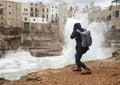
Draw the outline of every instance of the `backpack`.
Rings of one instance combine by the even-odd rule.
[[[79,30],[76,31],[79,32],[81,36],[81,37],[82,42],[81,40],[81,46],[84,47],[88,47],[92,45],[92,41],[91,32],[88,30],[84,29],[84,31],[82,32]]]

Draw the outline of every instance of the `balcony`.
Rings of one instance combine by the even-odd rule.
[[[120,0],[116,0],[112,1],[112,4],[110,5],[115,6],[120,6]]]

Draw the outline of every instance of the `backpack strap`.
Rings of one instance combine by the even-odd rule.
[[[80,33],[81,35],[82,32],[81,31],[77,29],[76,31]]]
[[[83,28],[80,30],[77,29],[76,31],[80,33],[85,32],[83,31],[87,31],[87,30]]]

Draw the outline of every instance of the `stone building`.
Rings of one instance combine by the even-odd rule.
[[[88,17],[90,22],[97,21],[103,21],[107,22],[110,26],[110,29],[112,27],[116,27],[116,29],[120,29],[120,23],[119,25],[120,21],[120,0],[115,0],[111,2],[111,7],[110,5],[107,9],[103,9],[103,11],[100,7],[99,9],[98,6],[94,6],[93,4],[91,9],[89,9],[88,14],[89,16]]]
[[[111,5],[108,9],[110,12],[107,17],[107,21],[108,21],[110,25],[110,29],[109,32],[110,36],[108,38],[109,40],[107,41],[111,44],[110,45],[116,48],[120,48],[120,0],[116,0],[112,1]]]
[[[5,22],[4,24],[5,21],[4,18],[5,16],[4,15],[5,7],[4,6],[5,2],[4,1],[0,1],[0,26],[4,26]]]
[[[90,22],[90,23],[94,21],[101,22],[102,21],[106,22],[109,28],[109,30],[106,37],[108,38],[106,38],[108,43],[109,43],[109,45],[116,48],[120,48],[120,0],[115,0],[111,2],[111,6],[110,6],[106,9],[103,10],[99,8],[100,9],[96,9],[97,7],[93,5],[92,4],[92,9],[87,9],[88,11],[88,16],[89,14],[88,18]]]
[[[54,28],[58,35],[57,37],[60,39],[60,42],[63,42],[64,34],[63,35],[64,29],[64,28],[66,21],[67,18],[72,16],[73,12],[78,11],[75,9],[78,9],[78,7],[69,5],[70,4],[64,3],[48,3],[46,6],[46,11],[45,9],[46,13],[45,11],[46,15],[46,19],[48,23],[51,23],[51,25],[53,28],[53,30]]]
[[[87,12],[88,13],[88,17],[89,23],[96,21],[100,21],[98,19],[100,18],[98,17],[102,15],[99,15],[103,13],[99,13],[101,12],[101,7],[99,6],[95,6],[93,1],[92,3],[89,4],[91,5],[86,5],[86,6],[83,11],[83,12]],[[103,12],[104,15],[105,12]]]
[[[58,29],[59,31],[59,28],[64,28],[65,22],[66,22],[66,18],[70,16],[73,10],[71,10],[69,9],[69,5],[65,3],[50,3],[46,5],[42,4],[42,2],[32,3],[34,2],[24,3],[20,3],[11,1],[7,1],[3,0],[1,1],[0,2],[0,16],[1,20],[0,21],[0,25],[8,28],[11,27],[20,27],[26,29],[31,29],[29,28],[33,27],[35,28],[33,24],[35,23],[35,24],[39,23],[37,24],[47,23],[52,25],[56,27],[55,25],[59,25]]]
[[[21,27],[22,23],[21,22],[21,17],[22,19],[21,14],[21,8],[20,3],[12,2],[13,1],[8,1],[2,0],[4,1],[0,1],[0,15],[1,19],[0,23],[1,21],[1,26],[8,27],[6,28],[13,27],[18,27],[16,26]]]
[[[59,3],[48,3],[46,6],[46,18],[48,23],[58,23],[59,13]]]
[[[46,5],[41,3],[42,2],[38,2],[20,3],[11,1],[7,1],[3,0],[1,2],[0,0],[0,32],[2,35],[0,35],[0,37],[3,37],[4,43],[5,49],[9,50],[18,49],[16,48],[23,46],[21,47],[27,48],[29,49],[31,53],[47,55],[58,55],[61,53],[62,49],[62,43],[64,35],[63,34],[64,28],[66,21],[67,17],[71,16],[75,10],[74,8],[65,3],[50,3]],[[9,31],[5,33],[1,33],[2,32],[1,29],[6,29]],[[8,43],[5,44],[5,41],[6,42]],[[10,30],[7,29],[10,28]],[[16,29],[13,29],[14,28]]]
[[[114,0],[114,2],[113,0],[110,8],[109,6],[109,11],[110,9],[111,13],[108,17],[111,22],[112,27],[115,27],[116,29],[120,29],[120,0]]]

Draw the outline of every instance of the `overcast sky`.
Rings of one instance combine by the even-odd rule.
[[[46,3],[53,2],[66,2],[74,4],[84,4],[85,5],[94,1],[95,3],[95,4],[99,5],[103,7],[109,7],[107,6],[111,5],[111,1],[114,1],[112,0],[9,0],[11,1],[24,2],[31,1],[36,2],[34,1]]]
[[[28,1],[34,1],[47,2],[57,2],[55,1],[60,2],[73,2],[71,1],[78,3],[89,3],[93,1],[95,2],[99,2],[108,1],[112,1],[110,0],[12,0],[15,1],[23,2]]]

